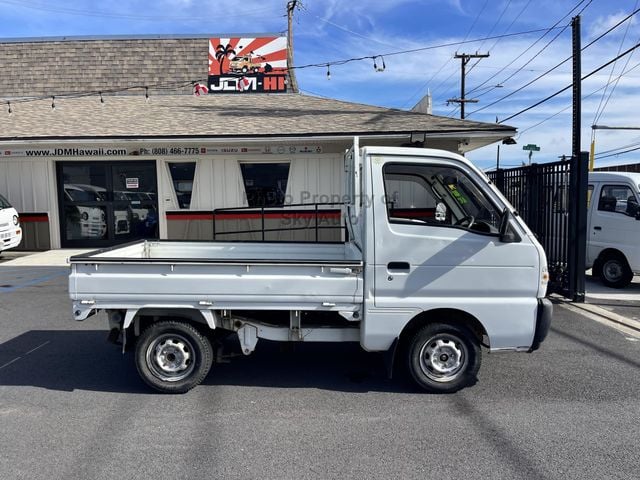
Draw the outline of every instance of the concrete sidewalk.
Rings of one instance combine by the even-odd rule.
[[[40,252],[7,251],[0,254],[0,267],[5,266],[68,266],[67,259],[71,256],[92,251],[93,249],[60,249]]]

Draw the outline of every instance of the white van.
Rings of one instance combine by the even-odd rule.
[[[0,194],[0,252],[7,249],[13,248],[19,245],[22,239],[22,231],[20,224],[18,213],[4,197]]]
[[[638,206],[640,198],[640,173],[616,172],[593,172],[589,174],[588,197],[587,268],[592,268],[593,274],[599,277],[604,285],[615,288],[626,287],[632,280],[634,274],[640,274],[640,210]]]

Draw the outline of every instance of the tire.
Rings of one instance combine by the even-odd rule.
[[[477,376],[481,363],[481,352],[479,342],[475,335],[463,326],[441,323],[431,323],[417,331],[409,341],[407,352],[407,367],[416,384],[426,391],[437,393],[451,393],[473,384],[477,381]]]
[[[241,69],[241,72],[246,74],[248,72],[248,68],[245,66],[244,65]]]
[[[598,275],[605,286],[613,288],[624,288],[633,280],[633,274],[624,256],[620,254],[610,254],[602,259],[599,264],[599,268]]]
[[[202,382],[209,372],[212,365],[212,348],[209,340],[190,324],[178,321],[162,321],[153,324],[143,331],[137,342],[135,354],[136,366],[139,374],[146,384],[162,393],[185,393]]]

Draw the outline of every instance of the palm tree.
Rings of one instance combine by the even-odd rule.
[[[231,55],[237,54],[230,44],[225,45],[219,44],[216,48],[215,56],[219,63],[220,69],[220,74],[224,73],[223,72],[223,66],[224,60],[228,58]]]

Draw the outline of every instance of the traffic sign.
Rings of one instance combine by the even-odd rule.
[[[534,144],[527,144],[522,147],[523,150],[534,151],[540,151],[540,147]]]

